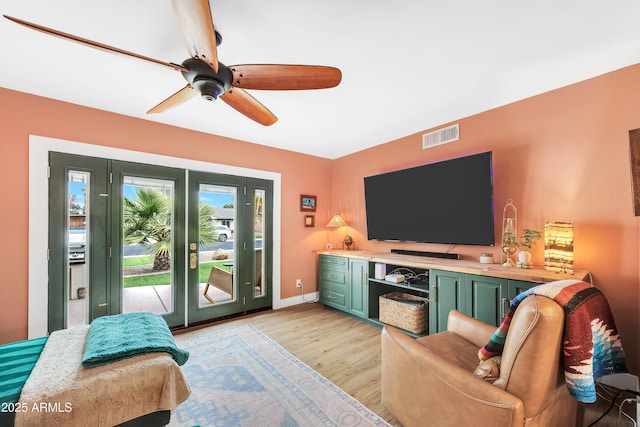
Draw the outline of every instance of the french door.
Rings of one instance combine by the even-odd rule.
[[[190,325],[213,318],[269,307],[272,300],[271,243],[272,181],[191,171],[189,175],[189,263],[189,292],[188,317]],[[203,230],[214,229],[213,239],[227,243],[225,245],[204,245]],[[203,222],[210,224],[203,228]]]
[[[110,313],[111,292],[108,262],[108,232],[109,226],[108,173],[107,164],[103,159],[91,158],[83,158],[76,156],[51,153],[49,160],[49,235],[48,252],[49,256],[48,317],[48,332],[64,328],[88,323],[91,319]]]
[[[89,323],[98,316],[135,311],[150,311],[162,314],[170,326],[177,327],[259,308],[271,306],[271,235],[272,185],[270,181],[189,171],[181,169],[50,152],[48,331]],[[226,272],[230,288],[210,273],[219,270]],[[250,280],[254,282],[253,293],[248,293]]]
[[[180,169],[110,160],[111,197],[110,258],[111,280],[108,286],[113,297],[109,314],[143,311],[151,311],[163,315],[170,327],[184,324],[184,261],[185,247],[184,243],[185,199],[185,172]]]

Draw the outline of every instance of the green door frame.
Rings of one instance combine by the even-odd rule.
[[[199,260],[195,268],[189,268],[188,325],[200,323],[214,319],[272,306],[272,280],[273,246],[272,242],[273,182],[268,180],[230,175],[193,171],[189,171],[188,185],[189,215],[188,222],[189,226],[188,237],[189,245],[196,244],[195,249],[189,248],[189,254],[199,258],[198,237],[199,193],[201,184],[231,187],[236,188],[236,225],[234,233],[234,252],[235,256],[234,267],[235,297],[233,301],[210,305],[200,306]],[[256,270],[255,252],[255,241],[253,233],[254,216],[253,197],[256,189],[265,190],[265,203],[264,210],[266,217],[262,243],[265,263],[265,273],[261,280],[266,292],[259,296],[254,295],[254,288],[259,274]]]
[[[251,267],[247,271],[247,275],[242,283],[248,284],[249,289],[245,294],[245,311],[250,311],[272,307],[273,294],[273,181],[269,180],[253,178],[247,178],[245,182],[247,197],[247,206],[252,208],[246,209],[246,220],[248,237],[245,251],[254,257]],[[261,190],[265,193],[263,211],[264,216],[261,245],[261,255],[263,259],[261,263],[256,262],[257,250],[255,246],[256,240],[252,234],[252,226],[255,220],[254,196],[257,190]],[[258,280],[265,291],[257,295],[254,291],[254,286]],[[259,267],[262,271],[256,271]]]
[[[70,170],[89,172],[91,176],[89,198],[86,203],[90,204],[85,259],[89,269],[88,316],[89,322],[99,316],[122,313],[122,213],[123,207],[122,180],[124,176],[132,176],[170,180],[174,182],[173,228],[172,311],[163,315],[169,326],[180,326],[184,324],[185,313],[184,294],[185,284],[184,267],[185,249],[184,245],[185,171],[180,169],[77,155],[51,152],[49,161],[50,165],[49,257],[48,318],[48,332],[67,328],[68,303],[69,291],[68,252],[65,248],[68,225],[66,206],[58,201],[67,199],[67,175]]]
[[[123,241],[122,231],[124,177],[138,177],[174,181],[174,194],[172,212],[172,232],[171,305],[172,311],[163,315],[170,328],[184,325],[185,311],[185,277],[184,273],[185,263],[185,190],[185,171],[181,169],[113,160],[111,169],[112,175],[112,200],[119,201],[111,204],[111,216],[115,225],[111,229],[112,252],[111,273],[113,289],[118,288],[123,290],[122,263],[122,253]],[[110,302],[111,308],[111,313],[121,313],[123,300],[122,292],[113,292]]]
[[[132,176],[175,181],[174,216],[174,238],[172,278],[172,312],[164,316],[170,326],[177,327],[238,313],[272,307],[273,294],[273,180],[203,172],[71,154],[50,152],[50,176],[49,249],[48,328],[49,332],[66,327],[68,288],[68,251],[64,250],[68,228],[66,206],[55,205],[57,200],[67,200],[67,175],[69,170],[90,172],[91,176],[90,211],[87,252],[90,268],[89,321],[99,316],[120,313],[122,309],[122,236],[121,232],[123,177]],[[192,182],[197,179],[209,183],[238,186],[238,220],[246,226],[236,229],[236,240],[244,243],[238,250],[240,266],[236,280],[239,285],[237,304],[226,304],[210,309],[199,309],[192,296],[185,305],[186,279],[191,283],[197,282],[191,269],[185,275],[186,263],[185,229],[186,187],[189,193],[189,200],[198,200],[198,186]],[[260,296],[253,292],[256,278],[260,276],[255,261],[255,241],[252,227],[254,222],[253,195],[257,189],[264,191],[264,229],[262,233],[262,250],[264,254],[264,277],[260,277],[265,290]],[[189,224],[197,224],[198,210],[197,206],[189,209]],[[188,295],[198,297],[198,290],[189,287]],[[189,188],[186,184],[185,174],[189,175]],[[194,241],[191,235],[189,241]]]
[[[104,159],[52,152],[49,156],[50,175],[49,244],[49,253],[48,322],[47,326],[48,332],[66,328],[67,310],[66,302],[69,297],[69,250],[64,250],[69,229],[66,205],[60,206],[60,200],[67,201],[67,175],[70,170],[89,172],[91,178],[90,185],[92,189],[88,203],[93,207],[89,211],[89,228],[86,232],[95,243],[87,242],[85,257],[90,268],[88,277],[92,287],[89,293],[88,302],[89,320],[108,313],[108,307],[103,304],[110,298],[110,290],[107,285],[110,279],[106,261],[107,257],[108,237],[107,232],[111,218],[107,215],[108,197],[100,196],[108,193],[108,162]]]

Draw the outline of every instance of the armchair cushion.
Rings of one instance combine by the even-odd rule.
[[[472,343],[455,333],[450,331],[446,331],[441,333],[418,339],[417,342],[421,345],[420,349],[426,348],[430,350],[435,354],[446,359],[449,363],[454,364],[467,372],[472,373],[478,365],[478,359],[470,356],[477,354],[477,347]]]

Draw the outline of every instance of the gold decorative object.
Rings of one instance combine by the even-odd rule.
[[[503,210],[502,229],[502,241],[501,248],[506,257],[505,261],[502,265],[506,267],[511,266],[515,266],[516,264],[511,257],[517,251],[517,210],[511,198],[507,200]]]

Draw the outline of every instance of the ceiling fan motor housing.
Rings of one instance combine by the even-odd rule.
[[[182,72],[183,76],[195,89],[199,91],[202,97],[208,101],[212,101],[218,98],[218,96],[223,95],[231,86],[233,75],[229,68],[219,62],[218,65],[218,72],[216,72],[205,62],[199,59],[189,58],[181,64],[190,71]]]

